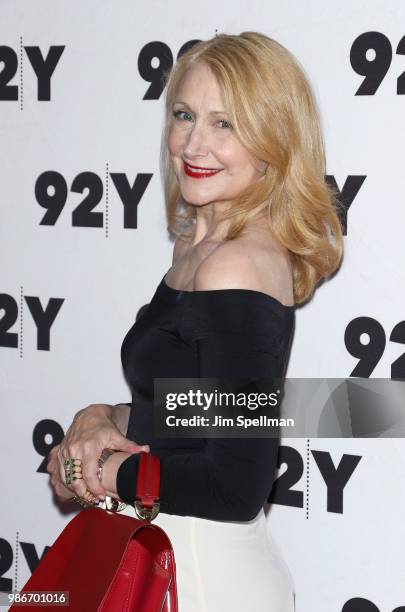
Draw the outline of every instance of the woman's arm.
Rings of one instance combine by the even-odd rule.
[[[255,517],[269,496],[277,464],[279,439],[275,438],[207,438],[202,449],[192,452],[178,450],[160,457],[160,509],[162,513],[184,516],[193,516],[215,520],[248,521]],[[197,341],[197,352],[199,357],[201,377],[226,378],[232,385],[232,379],[251,378],[273,379],[280,370],[280,358],[274,354],[274,337],[255,334],[247,334],[243,329],[239,334],[236,330],[229,334],[210,333],[206,339]],[[113,489],[118,491],[118,497],[127,503],[133,503],[139,457],[134,455],[121,461],[118,467],[116,483]],[[151,443],[150,451],[159,455]]]

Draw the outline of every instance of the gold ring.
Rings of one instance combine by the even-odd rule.
[[[82,478],[82,476],[78,476],[81,472],[78,471],[78,469],[82,470],[81,459],[75,458],[69,458],[64,460],[65,482],[66,486],[70,485],[72,481],[78,479]]]

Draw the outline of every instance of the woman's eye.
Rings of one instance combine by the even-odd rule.
[[[173,116],[176,118],[183,119],[179,116],[182,115],[188,115],[190,117],[189,113],[185,112],[186,111],[176,110],[178,111],[173,111]]]
[[[191,114],[181,110],[175,110],[177,111],[173,111],[173,116],[181,121],[186,120],[189,118],[193,119],[192,118]],[[223,128],[232,129],[232,125],[227,121],[223,119],[216,122],[219,123],[226,124],[222,126]]]

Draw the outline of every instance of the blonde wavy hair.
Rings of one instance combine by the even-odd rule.
[[[248,220],[264,211],[276,239],[288,249],[293,271],[295,303],[302,303],[312,296],[317,283],[337,270],[343,255],[343,237],[337,209],[341,206],[333,189],[325,182],[326,162],[318,110],[311,87],[303,69],[291,53],[279,43],[263,34],[247,31],[237,35],[220,34],[208,40],[197,43],[186,51],[164,76],[165,92],[165,121],[161,144],[161,169],[169,233],[188,239],[183,229],[193,223],[196,214],[195,207],[186,205],[182,200],[178,181],[173,169],[168,148],[168,137],[173,118],[173,105],[180,82],[189,67],[201,61],[208,65],[216,78],[236,137],[253,156],[268,163],[266,173],[237,196],[222,217],[230,220],[226,239],[233,239],[240,234]]]

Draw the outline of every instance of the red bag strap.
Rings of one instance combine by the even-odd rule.
[[[139,454],[138,470],[134,505],[137,514],[140,518],[151,520],[159,513],[160,479],[160,458],[150,452],[141,451]]]

